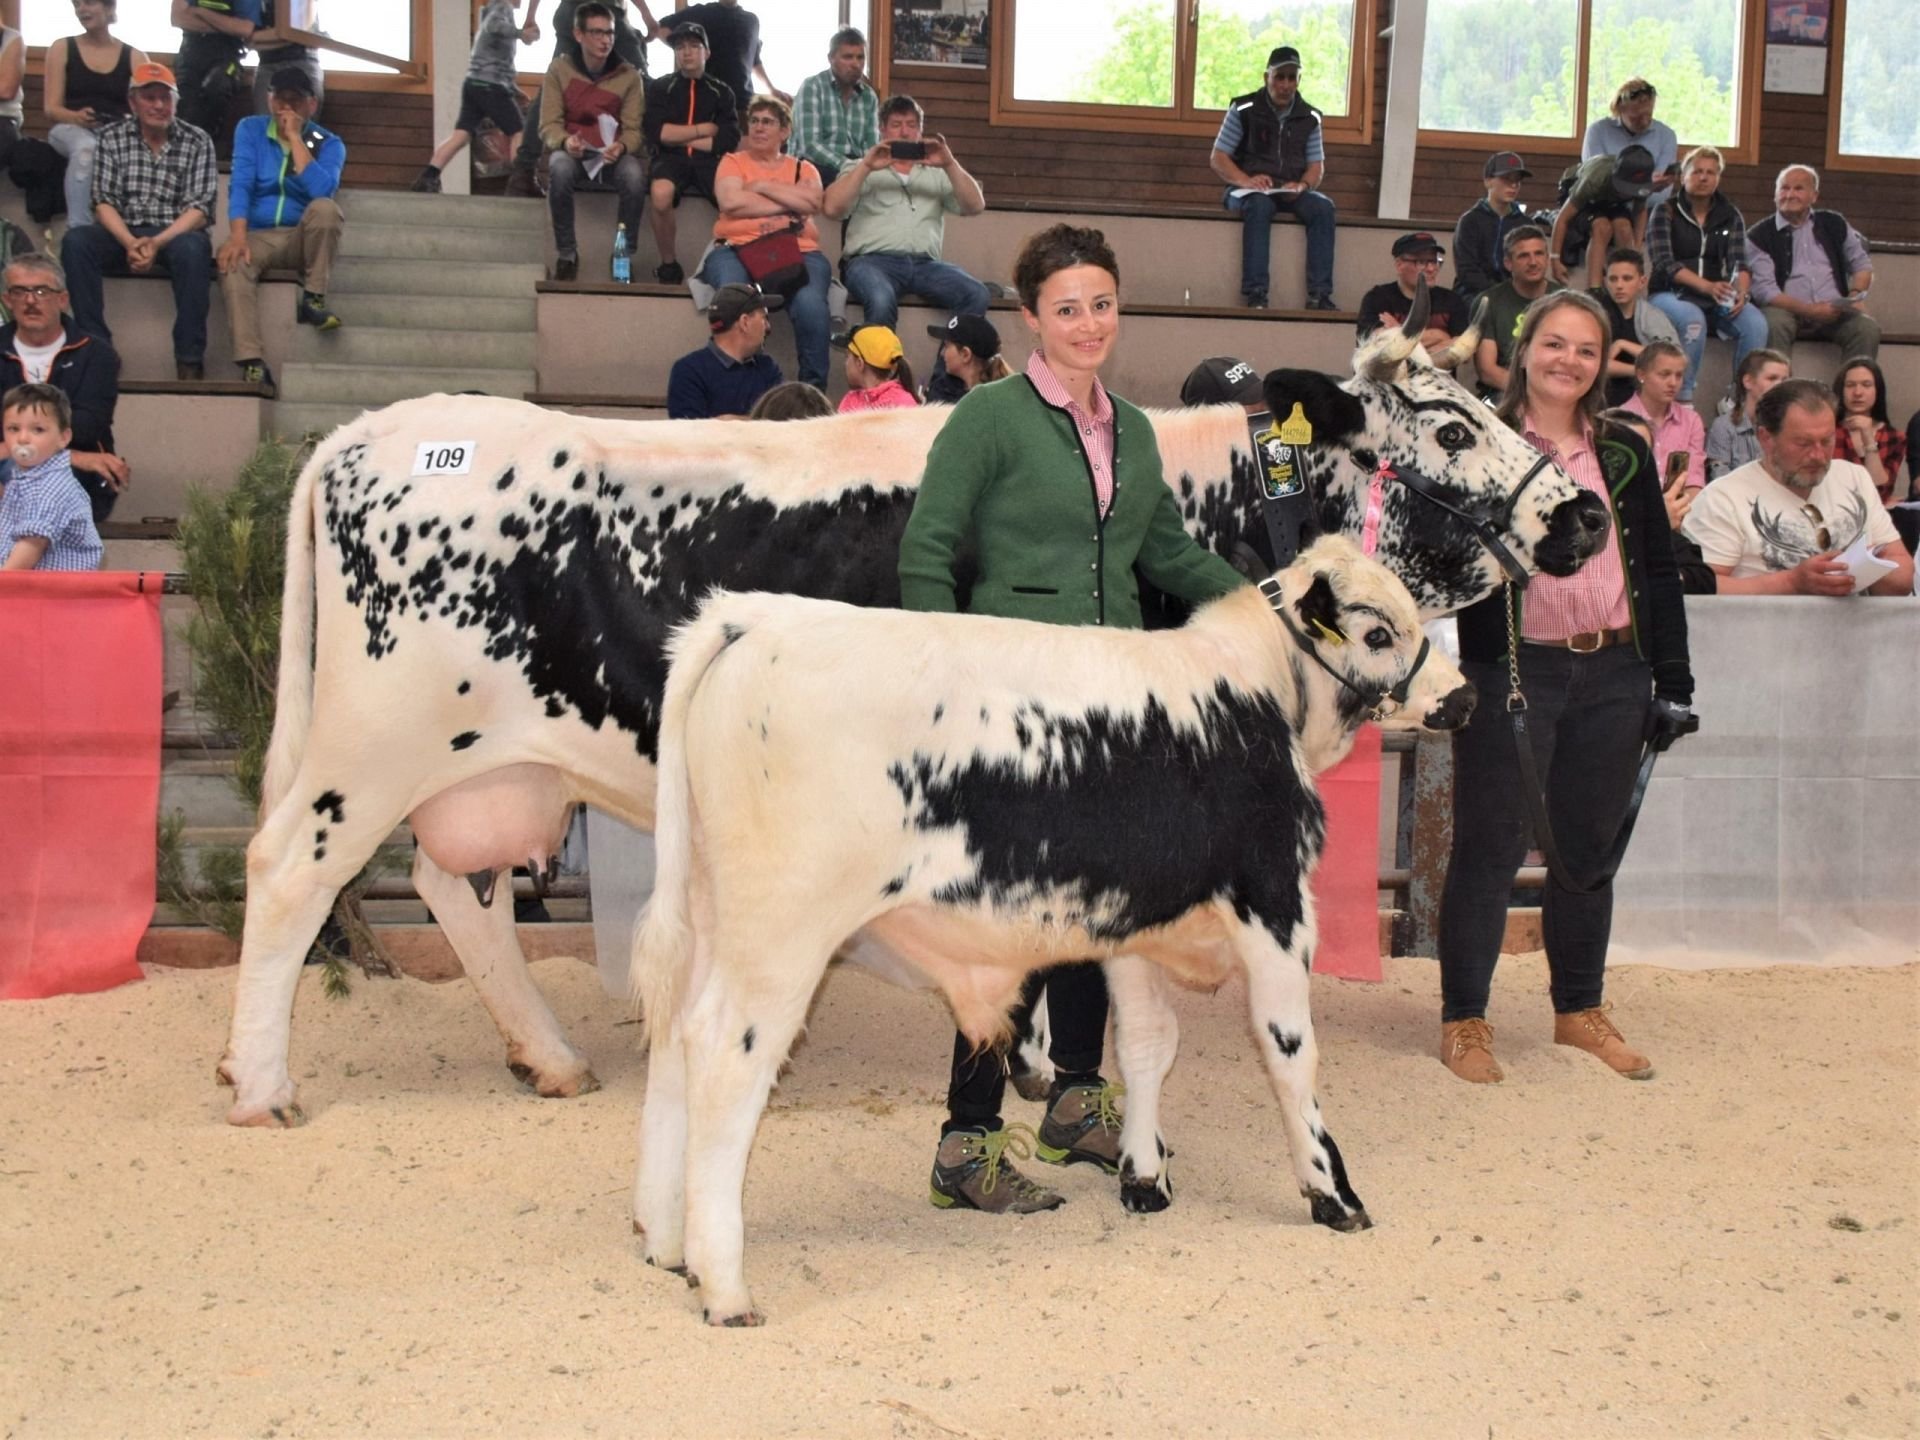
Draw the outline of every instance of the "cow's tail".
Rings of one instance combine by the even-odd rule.
[[[315,605],[315,562],[314,489],[329,450],[325,447],[311,456],[296,483],[290,505],[281,623],[275,719],[263,774],[260,817],[263,822],[289,792],[305,751],[313,709]]]
[[[715,659],[739,634],[721,620],[709,603],[690,621],[678,628],[667,646],[671,667],[664,692],[658,735],[654,886],[651,899],[635,934],[632,970],[632,999],[650,1028],[670,1035],[686,999],[692,963],[693,805],[687,758],[689,715],[693,698]]]

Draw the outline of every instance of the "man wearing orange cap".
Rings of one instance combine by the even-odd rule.
[[[111,342],[104,311],[103,276],[162,272],[171,278],[176,312],[172,338],[178,379],[203,380],[213,255],[208,234],[216,195],[215,150],[207,132],[176,118],[177,88],[173,73],[165,65],[149,62],[133,66],[129,91],[132,115],[101,130],[95,159],[93,224],[75,222],[64,238],[62,250],[75,321],[81,329]]]

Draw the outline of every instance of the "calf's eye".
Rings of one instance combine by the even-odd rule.
[[[1378,651],[1390,648],[1393,642],[1392,634],[1385,627],[1375,627],[1369,631],[1365,637],[1365,643],[1371,650]]]
[[[1442,426],[1436,433],[1435,438],[1442,447],[1451,453],[1458,452],[1470,447],[1474,442],[1473,432],[1465,424],[1455,421]]]

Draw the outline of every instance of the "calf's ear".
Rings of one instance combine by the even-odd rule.
[[[1360,401],[1340,387],[1333,378],[1317,371],[1289,369],[1271,371],[1265,378],[1264,392],[1267,405],[1277,422],[1285,424],[1297,405],[1313,431],[1311,444],[1343,443],[1364,430],[1366,422],[1365,409]]]
[[[1339,645],[1347,643],[1347,636],[1340,627],[1339,604],[1330,580],[1325,572],[1315,573],[1311,585],[1293,604],[1303,627],[1309,632],[1332,644]]]

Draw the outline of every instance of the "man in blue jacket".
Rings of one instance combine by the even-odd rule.
[[[245,118],[236,130],[229,196],[229,237],[216,256],[231,325],[234,355],[246,381],[262,385],[269,398],[275,393],[272,375],[265,363],[258,322],[257,291],[260,274],[270,269],[297,269],[303,286],[296,308],[296,320],[326,333],[339,328],[342,321],[326,305],[326,289],[344,221],[336,200],[346,153],[345,142],[313,121],[318,105],[310,75],[302,66],[284,66],[271,77],[271,115]]]

